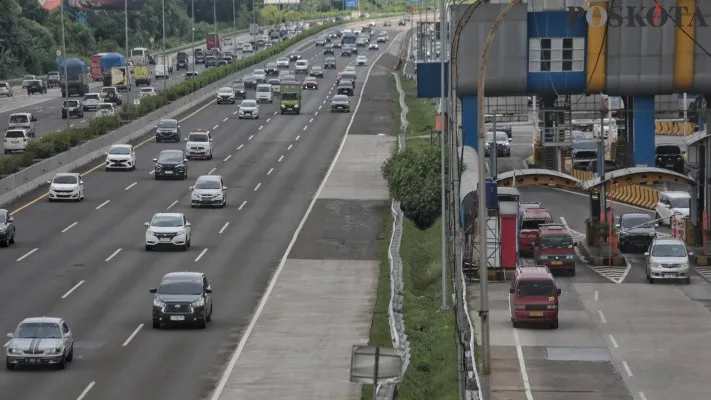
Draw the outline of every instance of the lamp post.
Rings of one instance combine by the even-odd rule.
[[[63,71],[64,79],[64,97],[63,101],[67,102],[69,97],[68,84],[68,75],[67,56],[65,35],[64,16],[64,2],[61,3],[60,16],[61,31],[62,41],[62,54],[57,57],[64,55]],[[67,129],[70,129],[70,119],[67,115],[66,124]]]
[[[252,0],[252,26],[253,24],[254,28],[250,29],[250,33],[251,32],[253,37],[253,41],[257,42],[256,41],[256,11],[255,2],[256,1]]]
[[[162,0],[162,44],[163,60],[163,64],[164,68],[168,68],[166,56],[166,33],[165,10],[165,0]],[[167,95],[167,77],[162,81],[164,81],[163,96],[166,97]]]
[[[440,126],[441,148],[441,211],[442,215],[441,244],[442,248],[441,253],[442,282],[441,295],[441,312],[447,312],[447,278],[446,274],[447,250],[447,243],[446,239],[447,233],[446,196],[445,161],[446,159],[445,154],[446,142],[445,137],[448,133],[446,128],[448,120],[444,118],[447,113],[447,107],[445,91],[445,75],[446,71],[445,64],[445,0],[440,0],[439,4],[440,20],[440,27],[439,32],[440,38],[440,68],[441,72],[440,83]],[[451,169],[449,173],[454,173]]]
[[[194,14],[195,10],[194,5],[194,0],[191,0],[191,4],[192,30],[193,56],[192,69],[193,75],[194,77],[195,67],[195,63],[196,65],[195,58],[195,19]]]
[[[233,31],[236,31],[236,15],[235,0],[232,0],[233,16]]]
[[[218,31],[217,27],[216,12],[216,1],[218,0],[213,0],[213,17],[214,31],[216,35]]]
[[[128,35],[128,0],[124,0],[125,12],[125,49],[127,57],[125,59],[125,84],[126,88],[127,104],[131,104],[131,94],[129,89],[130,77],[130,70],[129,66],[130,54]]]

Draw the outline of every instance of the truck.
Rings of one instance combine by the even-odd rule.
[[[221,50],[222,46],[221,39],[219,33],[215,32],[209,32],[206,36],[206,50],[210,50],[214,49]]]
[[[281,90],[280,107],[281,114],[291,113],[296,114],[300,114],[301,104],[301,83],[294,81],[282,81],[280,88]]]
[[[90,78],[94,81],[103,81],[103,77],[102,68],[100,62],[101,58],[108,53],[98,53],[90,57]]]
[[[102,76],[103,86],[112,86],[112,74],[111,69],[117,67],[122,67],[126,65],[126,60],[123,54],[117,53],[105,53],[100,60],[100,67],[102,71]]]
[[[62,97],[68,97],[74,95],[83,96],[89,92],[89,75],[87,65],[81,60],[74,58],[70,58],[66,60],[66,78],[63,73],[60,78]],[[58,66],[60,71],[65,71],[65,64],[63,63]]]
[[[152,71],[148,65],[136,65],[133,72],[135,85],[138,87],[142,85],[149,86],[151,85],[152,77]]]
[[[134,65],[148,65],[150,58],[150,51],[146,48],[139,47],[131,50],[130,56],[130,60],[132,61]]]
[[[110,84],[104,86],[111,86],[116,88],[120,92],[131,91],[130,73],[125,65],[121,67],[114,67],[110,69],[111,76],[111,80]]]
[[[189,68],[189,58],[187,53],[185,52],[178,52],[177,55],[177,61],[176,70],[179,70],[178,71],[182,69],[187,71]]]

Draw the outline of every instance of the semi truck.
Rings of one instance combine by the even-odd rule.
[[[74,58],[66,59],[66,79],[64,73],[60,77],[62,97],[69,97],[74,95],[83,96],[89,92],[89,75],[87,65],[81,60]],[[63,62],[59,67],[59,71],[65,71],[65,66]]]
[[[291,113],[294,114],[300,114],[301,104],[301,84],[295,81],[282,81],[280,87],[281,90],[280,107],[281,114]]]
[[[101,57],[100,61],[100,65],[102,73],[103,86],[112,86],[112,68],[118,67],[122,67],[126,65],[126,60],[123,54],[117,53],[106,53]]]
[[[103,75],[102,68],[100,62],[101,58],[108,53],[98,53],[90,57],[90,78],[94,81],[103,81]]]

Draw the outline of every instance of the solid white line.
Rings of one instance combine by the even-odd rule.
[[[622,361],[623,366],[629,377],[633,377],[633,374],[627,362],[626,361]]]
[[[39,248],[35,248],[26,253],[22,256],[17,259],[18,262],[23,260],[29,256],[39,250],[37,249]]]
[[[292,150],[290,149],[294,146],[290,144],[287,149],[288,150]]]
[[[168,209],[172,208],[175,204],[177,204],[178,201],[176,200],[172,202],[167,208]]]
[[[614,348],[619,348],[619,344],[616,341],[612,334],[607,335],[609,336],[610,341],[613,345]]]
[[[267,173],[267,175],[270,175],[274,170],[274,168],[270,168],[270,169]]]
[[[206,247],[205,249],[203,249],[199,255],[195,258],[194,262],[198,262],[204,255],[208,250]]]
[[[136,185],[137,185],[137,182],[133,182],[133,183],[126,187],[125,189],[126,191],[129,190]]]
[[[626,263],[626,268],[623,274],[619,279],[618,284],[621,284],[625,279],[631,270],[632,266],[627,257],[624,257],[624,259]]]
[[[150,175],[154,174],[155,170],[151,170],[149,173],[149,175]]]
[[[607,322],[605,316],[601,310],[598,310],[598,312],[600,319],[602,323],[606,323]]]
[[[110,201],[111,200],[106,200],[106,201],[97,206],[96,209],[97,210],[108,204]]]
[[[65,233],[66,232],[78,224],[78,222],[74,222],[68,226],[61,231],[61,233]]]
[[[253,139],[254,135],[250,135],[248,138],[248,140],[252,141],[251,140]]]
[[[295,139],[297,142],[300,138],[300,135],[298,135]]]
[[[639,394],[640,400],[648,400],[645,395],[644,392],[639,392]]]
[[[229,222],[225,222],[225,223],[219,231],[218,234],[222,234],[226,229],[228,227],[230,223]]]
[[[306,126],[304,126],[303,131],[306,131],[308,129],[308,125]]]
[[[237,111],[235,111],[234,110],[233,115],[236,115],[238,113],[238,109]]]
[[[258,131],[262,130],[264,126],[265,125],[260,125],[258,129]]]
[[[124,342],[123,341],[122,347],[126,347],[131,341],[139,332],[142,328],[143,328],[144,324],[139,324],[138,326]]]
[[[227,117],[223,119],[223,122],[225,122],[229,119]]]
[[[85,397],[93,387],[95,385],[95,381],[93,381],[89,383],[85,389],[84,389],[76,400],[83,400]]]
[[[208,175],[211,175],[216,169],[217,168],[212,168],[208,173]]]
[[[309,123],[312,123],[314,119],[315,118],[311,118],[309,121]]]
[[[232,156],[233,155],[229,155],[222,161],[224,162],[228,161]]]
[[[513,332],[516,350],[517,356],[519,361],[519,365],[520,369],[525,392],[527,400],[533,400],[530,382],[526,369],[524,357],[522,352],[522,348],[518,334],[516,329],[514,329]]]
[[[596,291],[594,293],[594,301],[598,301],[599,297],[599,293],[600,292]]]
[[[86,282],[83,280],[81,280],[70,289],[63,295],[62,294],[61,299],[66,299],[68,296]]]
[[[238,150],[242,149],[244,146],[244,144],[240,144],[240,146],[236,149]]]
[[[238,206],[238,210],[242,210],[243,208],[247,203],[247,201],[243,201],[239,207]]]
[[[320,104],[318,108],[319,110],[322,109],[323,106],[321,105]],[[317,112],[318,112],[318,111],[317,110]]]
[[[218,384],[212,394],[211,400],[218,400],[220,397],[230,376],[235,368],[237,361],[243,352],[247,342],[259,319],[285,265],[288,257],[297,240],[298,236],[306,222],[329,177],[332,173],[338,159],[343,150],[348,133],[353,123],[358,111],[362,97],[360,97],[349,123],[345,131],[338,149],[326,173],[312,199],[302,219],[297,227],[291,240],[258,305],[248,325],[243,334],[237,347],[234,351],[224,371]],[[384,53],[382,53],[369,68],[368,72],[364,81],[363,88],[367,84],[371,71],[373,67]],[[395,40],[394,40],[388,45],[387,51]],[[527,399],[532,400],[532,396]]]
[[[277,115],[278,113],[278,111],[275,111],[273,115]]]
[[[276,161],[280,163],[283,159],[284,157],[285,156],[281,155],[278,160],[279,161]]]
[[[218,128],[219,126],[219,124],[218,124],[214,126],[213,127],[212,129],[214,130]]]
[[[271,117],[270,117],[266,119],[265,123],[269,123],[271,119]]]
[[[319,111],[317,111],[313,114],[316,116],[318,115]]]
[[[261,186],[261,182],[259,183],[254,187],[254,191],[258,191],[258,190]]]
[[[80,123],[84,123],[87,121],[85,120],[81,120]]]
[[[326,100],[322,100],[324,101],[321,103],[325,104],[326,102]]]
[[[71,128],[75,127],[75,125],[73,124],[71,124],[70,127]]]
[[[122,251],[122,250],[123,249],[119,248],[113,252],[110,256],[105,259],[105,262],[108,262],[112,260],[116,255]]]

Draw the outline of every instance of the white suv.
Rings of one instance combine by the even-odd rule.
[[[155,213],[151,221],[144,224],[147,227],[145,235],[145,247],[146,251],[150,251],[160,246],[178,247],[185,251],[191,246],[191,225],[182,213]]]
[[[189,188],[192,192],[191,197],[191,207],[208,206],[216,206],[222,208],[226,207],[226,192],[227,188],[224,184],[222,177],[218,175],[205,175],[198,177],[194,185]]]
[[[9,154],[15,151],[25,151],[30,138],[26,130],[22,129],[10,129],[5,133],[4,142],[4,153]]]
[[[679,191],[666,191],[661,194],[655,209],[656,214],[654,218],[659,220],[660,225],[665,224],[671,225],[673,216],[678,213],[684,216],[689,216],[690,200],[690,193]]]
[[[685,244],[681,239],[670,238],[666,239],[655,239],[645,254],[647,258],[646,275],[647,279],[650,284],[661,280],[681,280],[686,284],[691,284],[691,271],[689,265],[689,258],[693,253],[688,252]]]
[[[189,160],[198,158],[211,160],[213,157],[213,139],[211,136],[210,131],[206,130],[191,130],[186,140],[186,158]]]
[[[114,169],[121,169],[136,170],[136,156],[134,148],[131,144],[116,144],[111,146],[106,154],[105,169],[107,171]]]
[[[256,88],[256,101],[259,103],[273,103],[273,96],[272,85],[268,83],[264,84],[258,84]]]
[[[309,65],[307,60],[297,60],[295,66],[295,73],[298,74],[308,74]]]

